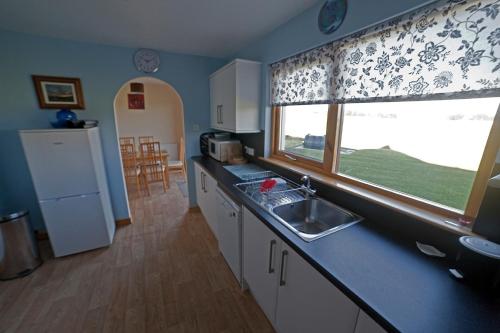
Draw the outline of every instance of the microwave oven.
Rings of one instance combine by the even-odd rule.
[[[241,156],[242,152],[242,146],[239,140],[224,140],[213,138],[209,138],[208,143],[209,141],[209,155],[213,158],[221,162],[227,162],[232,158]]]

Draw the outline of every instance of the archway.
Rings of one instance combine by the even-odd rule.
[[[116,93],[114,101],[114,113],[123,178],[123,185],[125,190],[129,216],[134,217],[132,204],[135,199],[160,195],[169,191],[174,187],[178,187],[187,202],[187,178],[185,172],[173,166],[182,161],[185,171],[185,143],[183,102],[177,91],[167,82],[151,77],[138,77],[125,82]],[[167,168],[166,175],[167,182],[170,186],[166,188],[163,179],[160,183],[152,182],[150,169],[141,167],[140,141],[148,140],[143,137],[152,137],[152,141],[158,142],[162,152],[162,160]],[[122,143],[132,140],[137,157],[137,164],[142,176],[137,178],[137,182],[131,180],[130,161],[122,155]]]

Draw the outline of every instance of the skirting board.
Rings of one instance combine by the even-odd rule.
[[[190,213],[202,212],[201,211],[201,210],[199,206],[192,206],[194,207],[189,207],[189,209],[188,209]]]
[[[44,240],[48,240],[49,236],[48,238],[48,233],[46,231],[36,230],[35,233],[36,239],[40,241]]]
[[[127,218],[123,219],[120,219],[115,221],[117,227],[118,226],[124,226],[132,224],[131,218]]]

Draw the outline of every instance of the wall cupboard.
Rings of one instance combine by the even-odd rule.
[[[237,59],[217,71],[210,76],[211,121],[211,128],[236,133],[251,133],[260,131],[259,124],[260,85],[261,71],[261,63],[245,60]]]

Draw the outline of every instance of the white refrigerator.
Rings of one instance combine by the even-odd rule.
[[[115,231],[115,224],[110,201],[98,127],[88,129],[23,130],[19,132],[37,196],[54,254],[58,257],[72,254],[111,245]]]

